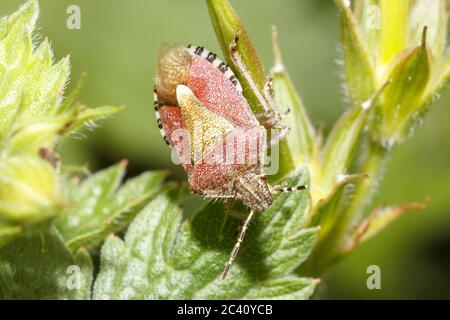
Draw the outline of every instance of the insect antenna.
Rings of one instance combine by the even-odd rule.
[[[252,219],[254,214],[254,210],[251,210],[244,223],[242,227],[238,238],[237,241],[232,250],[228,261],[225,266],[224,270],[222,274],[222,280],[225,279],[232,266],[241,246],[243,240],[245,236],[246,230],[247,230]]]

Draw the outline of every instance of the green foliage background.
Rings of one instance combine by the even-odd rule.
[[[84,0],[41,0],[40,4],[39,33],[50,39],[56,59],[71,53],[72,73],[72,86],[83,71],[88,73],[88,80],[79,98],[89,106],[126,104],[127,109],[106,122],[86,139],[71,140],[63,146],[66,164],[88,163],[93,170],[104,168],[125,158],[129,160],[128,174],[135,175],[145,170],[167,168],[174,172],[172,179],[184,179],[181,169],[171,164],[169,151],[159,134],[151,107],[154,70],[157,52],[162,42],[171,42],[200,44],[215,52],[220,53],[204,2],[179,0],[162,1],[134,0],[130,1]],[[329,271],[319,292],[325,298],[450,298],[450,124],[450,91],[446,90],[412,140],[395,149],[374,203],[405,203],[430,198],[429,206],[425,211],[408,213],[374,239],[362,245],[351,255]],[[333,1],[301,0],[260,1],[232,1],[245,25],[267,69],[271,67],[270,25],[275,24],[278,28],[284,61],[310,115],[316,125],[323,124],[325,132],[344,110],[345,103],[342,98],[340,71],[335,61],[338,57],[339,29],[338,11]],[[372,264],[380,265],[382,272],[382,290],[369,291],[366,287],[366,267]],[[81,6],[82,30],[66,29],[67,7],[73,4]],[[24,1],[14,0],[2,0],[0,4],[0,16],[13,12]]]

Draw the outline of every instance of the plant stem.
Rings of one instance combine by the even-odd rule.
[[[385,148],[375,141],[367,141],[367,150],[361,162],[359,172],[369,174],[370,178],[361,180],[356,184],[352,198],[351,204],[339,213],[339,223],[334,224],[333,229],[320,240],[316,248],[311,256],[308,260],[297,272],[303,276],[318,276],[324,272],[330,264],[335,262],[349,252],[346,245],[346,240],[345,236],[353,229],[367,216],[365,208],[371,203],[374,194],[378,183],[382,178],[384,169],[388,158],[389,150]]]
[[[346,214],[351,217],[353,221],[358,223],[366,217],[367,213],[365,209],[371,203],[378,184],[383,179],[384,171],[390,153],[389,149],[384,147],[380,144],[372,140],[367,142],[367,150],[361,162],[360,168],[360,172],[368,174],[371,178],[362,181],[356,188],[352,198],[352,202],[348,209]]]

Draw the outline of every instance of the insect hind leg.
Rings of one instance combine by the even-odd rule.
[[[231,252],[229,259],[226,264],[223,272],[221,277],[223,281],[224,278],[225,279],[231,268],[238,253],[244,238],[247,230],[254,215],[255,211],[251,210],[244,223],[242,227],[237,240]]]

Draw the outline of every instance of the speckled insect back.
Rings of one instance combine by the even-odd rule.
[[[200,47],[194,47],[165,46],[159,52],[156,81],[155,102],[158,125],[164,138],[174,149],[186,170],[192,191],[205,197],[224,198],[234,198],[240,200],[250,208],[260,212],[268,208],[273,200],[263,172],[263,161],[266,150],[266,135],[265,128],[260,126],[243,96],[241,87],[231,69],[214,54]],[[234,158],[226,157],[222,151],[228,146],[234,146],[227,154]],[[242,154],[235,154],[240,151],[244,154],[244,161],[233,161]],[[251,142],[257,146],[250,148]],[[188,140],[183,133],[188,133]]]
[[[190,45],[186,48],[178,45],[164,45],[160,50],[157,63],[156,86],[154,95],[157,123],[166,143],[172,147],[187,173],[190,186],[193,192],[207,198],[229,198],[241,201],[251,209],[223,275],[225,277],[235,258],[254,212],[264,212],[272,203],[271,189],[267,183],[263,170],[267,146],[266,129],[259,124],[242,93],[242,87],[231,69],[213,53],[201,47]]]

